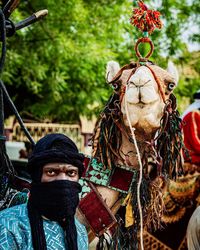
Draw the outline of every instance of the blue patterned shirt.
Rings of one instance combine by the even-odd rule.
[[[0,212],[0,250],[33,250],[32,242],[31,231],[28,215],[27,207],[26,203],[21,205],[18,205],[11,208],[6,209]],[[65,237],[64,232],[61,226],[57,222],[48,220],[43,220],[43,224],[47,245],[47,250],[62,250],[67,249],[65,242]],[[77,234],[78,250],[88,250],[88,239],[87,232],[84,226],[75,218],[75,222],[77,230]]]

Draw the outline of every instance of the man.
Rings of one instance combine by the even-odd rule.
[[[190,162],[193,164],[197,164],[195,165],[200,166],[200,90],[198,90],[194,95],[194,101],[185,111],[182,116],[184,123],[183,129],[184,137],[184,143],[187,149],[189,150],[190,158],[188,158],[185,154],[185,162]]]
[[[194,101],[185,111],[182,116],[184,123],[185,123],[183,127],[184,137],[184,141],[185,145],[189,151],[190,157],[188,158],[185,154],[185,163],[190,162],[189,167],[193,170],[194,165],[196,167],[194,170],[199,173],[200,165],[200,90],[199,90],[192,96],[194,97]],[[195,250],[200,249],[200,206],[198,206],[193,213],[190,219],[188,224],[186,236],[187,240],[187,245],[189,250]],[[196,175],[196,173],[192,174]]]
[[[189,113],[194,111],[195,110],[200,110],[200,88],[198,91],[193,94],[193,96],[194,102],[188,106],[186,110],[183,112],[182,117],[183,118]]]
[[[78,152],[77,148],[73,141],[64,135],[60,134],[49,134],[38,141],[28,161],[27,167],[29,170],[32,178],[32,182],[28,204],[18,205],[8,209],[3,210],[0,214],[0,249],[8,250],[10,249],[31,250],[29,249],[40,250],[50,249],[59,250],[63,249],[72,250],[88,250],[88,242],[87,233],[85,227],[78,222],[74,217],[79,200],[79,195],[81,187],[78,181],[83,171],[83,164],[84,156]]]

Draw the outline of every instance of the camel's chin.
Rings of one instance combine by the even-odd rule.
[[[131,125],[131,127],[139,130],[145,131],[146,133],[150,133],[157,130],[160,126],[158,123],[152,123],[146,120],[142,120],[144,121],[140,121],[137,123],[132,122]],[[128,122],[125,122],[125,124],[128,128],[129,126]]]
[[[138,103],[137,106],[138,108],[143,110],[144,108],[145,110],[146,104],[144,103]]]
[[[143,101],[135,102],[137,103],[129,102],[125,103],[125,99],[123,99],[121,109],[123,114],[127,113],[126,112],[126,106],[127,108],[129,113],[135,112],[140,114],[142,112],[144,115],[149,113],[158,112],[163,112],[164,105],[161,101],[157,99],[156,101],[150,102],[148,103]]]

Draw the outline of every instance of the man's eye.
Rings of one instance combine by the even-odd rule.
[[[75,177],[77,175],[77,171],[69,171],[68,174],[70,177]]]
[[[48,170],[47,173],[49,176],[52,176],[56,174],[54,170]]]

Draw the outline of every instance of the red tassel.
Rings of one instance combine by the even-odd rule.
[[[161,29],[162,27],[162,23],[160,19],[160,12],[155,10],[149,10],[145,4],[144,5],[143,1],[139,1],[138,4],[139,8],[133,9],[133,14],[131,18],[130,19],[131,24],[135,26],[143,32],[148,32],[150,35],[155,29],[156,28]]]

